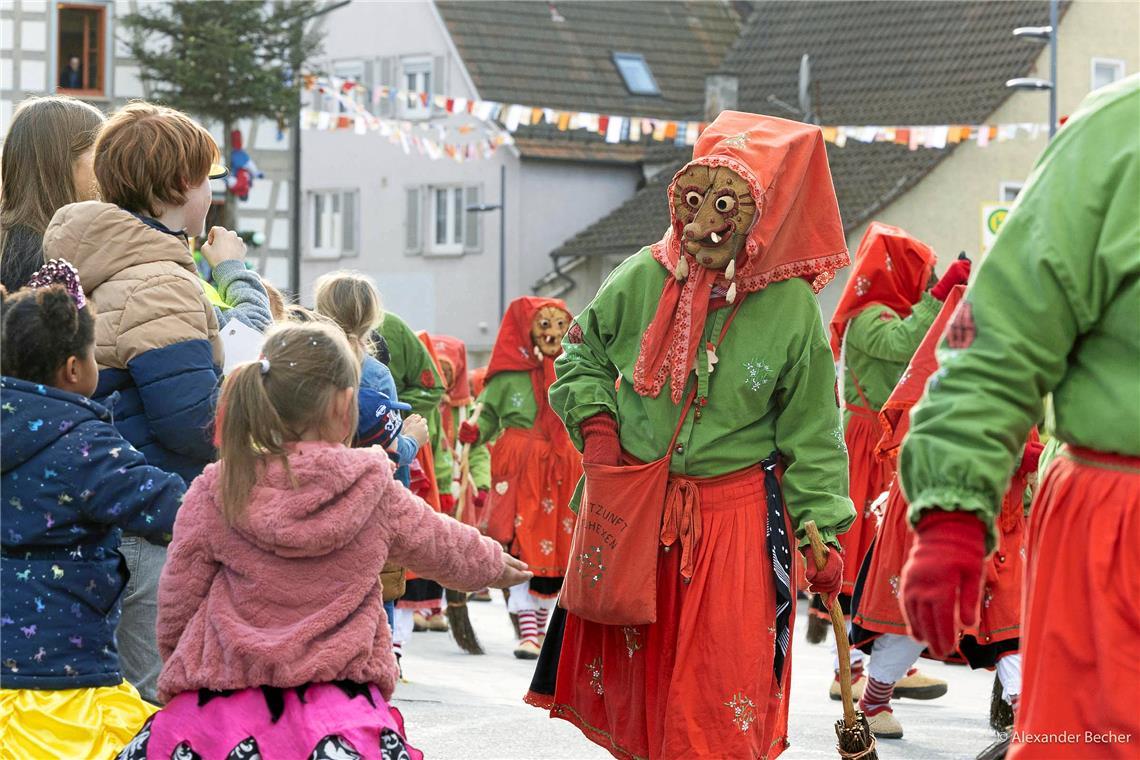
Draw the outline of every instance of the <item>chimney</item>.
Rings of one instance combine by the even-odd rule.
[[[711,122],[724,110],[736,110],[738,102],[738,77],[732,74],[722,73],[715,73],[706,76],[705,85],[705,120]]]

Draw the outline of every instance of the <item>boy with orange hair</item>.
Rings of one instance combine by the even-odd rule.
[[[129,104],[109,119],[95,142],[94,169],[105,202],[91,201],[64,206],[56,213],[44,236],[44,254],[74,262],[89,300],[96,304],[96,356],[100,377],[94,400],[115,407],[114,425],[128,442],[146,456],[148,463],[192,481],[215,456],[212,435],[214,404],[223,358],[218,312],[206,297],[186,237],[202,235],[211,201],[210,179],[224,175],[216,144],[207,130],[179,111],[142,102]],[[156,701],[156,680],[161,667],[155,636],[157,582],[165,559],[165,548],[128,534],[121,544],[130,575],[117,634],[124,674],[149,701]],[[201,247],[226,297],[229,283],[240,280],[252,286],[244,272],[245,245],[236,233],[215,226]],[[268,322],[268,303],[263,287],[260,291]]]

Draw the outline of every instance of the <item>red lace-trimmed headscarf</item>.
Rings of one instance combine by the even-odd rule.
[[[909,427],[909,412],[923,395],[929,379],[937,370],[939,366],[936,356],[936,350],[950,320],[965,294],[966,286],[958,285],[951,290],[939,313],[924,337],[898,383],[879,412],[879,419],[884,433],[876,446],[875,453],[880,458],[896,457]]]
[[[463,341],[452,336],[432,335],[430,339],[438,362],[441,366],[441,376],[446,380],[446,374],[442,372],[443,366],[447,366],[451,369],[452,379],[446,390],[446,394],[441,406],[442,427],[450,445],[454,445],[453,437],[455,433],[454,410],[467,407],[473,400],[468,377],[466,348]]]
[[[487,385],[496,374],[509,371],[525,371],[530,373],[533,391],[538,410],[535,425],[547,439],[569,445],[569,437],[561,420],[550,407],[548,397],[549,386],[555,381],[554,358],[537,355],[531,334],[531,327],[537,313],[544,307],[551,306],[558,308],[572,316],[565,302],[559,299],[536,297],[520,297],[511,301],[503,318],[483,381]]]
[[[936,263],[935,253],[930,247],[902,229],[875,221],[871,223],[864,235],[857,250],[853,269],[830,323],[832,351],[838,361],[846,327],[861,311],[874,304],[886,305],[904,318],[910,315],[916,302],[921,298]]]
[[[725,111],[697,138],[693,160],[677,176],[693,165],[729,168],[746,181],[757,206],[757,215],[735,264],[736,297],[763,289],[770,283],[798,277],[805,278],[817,293],[833,278],[836,270],[850,263],[821,131],[817,126],[762,115]],[[657,397],[669,381],[673,401],[680,403],[688,374],[692,370],[707,318],[711,288],[725,277],[722,271],[704,269],[682,246],[682,227],[673,206],[677,178],[669,187],[671,224],[663,239],[652,246],[652,255],[668,271],[656,313],[644,336],[634,372],[634,388],[642,396]],[[675,275],[682,256],[689,274],[679,281]]]

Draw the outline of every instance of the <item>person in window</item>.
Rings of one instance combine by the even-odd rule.
[[[83,72],[80,57],[74,55],[69,57],[67,65],[63,70],[60,76],[59,87],[62,89],[83,89]]]
[[[93,168],[93,143],[105,119],[102,112],[86,103],[64,95],[25,99],[17,109],[5,137],[0,165],[0,281],[10,293],[25,286],[32,275],[44,262],[42,247],[43,235],[54,213],[65,205],[97,198],[98,190]]]

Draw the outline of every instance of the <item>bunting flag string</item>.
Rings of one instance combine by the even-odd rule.
[[[574,111],[437,95],[382,86],[370,89],[354,81],[312,76],[305,77],[305,90],[323,93],[336,104],[338,114],[319,109],[302,113],[302,127],[321,129],[354,129],[358,134],[377,130],[409,152],[413,149],[434,158],[449,157],[459,161],[492,155],[499,146],[512,143],[510,135],[525,126],[549,125],[560,132],[584,130],[601,135],[607,144],[657,142],[692,147],[707,124],[703,122]],[[821,126],[824,141],[841,149],[852,142],[903,144],[910,150],[947,148],[960,143],[974,142],[979,148],[1025,136],[1033,140],[1049,131],[1046,123],[1024,122],[995,124],[855,125]],[[386,119],[374,115],[364,103],[368,102],[374,111],[386,102],[392,111],[426,109],[434,115],[468,114],[488,127],[492,135],[474,142],[447,142],[445,126],[424,121]]]

